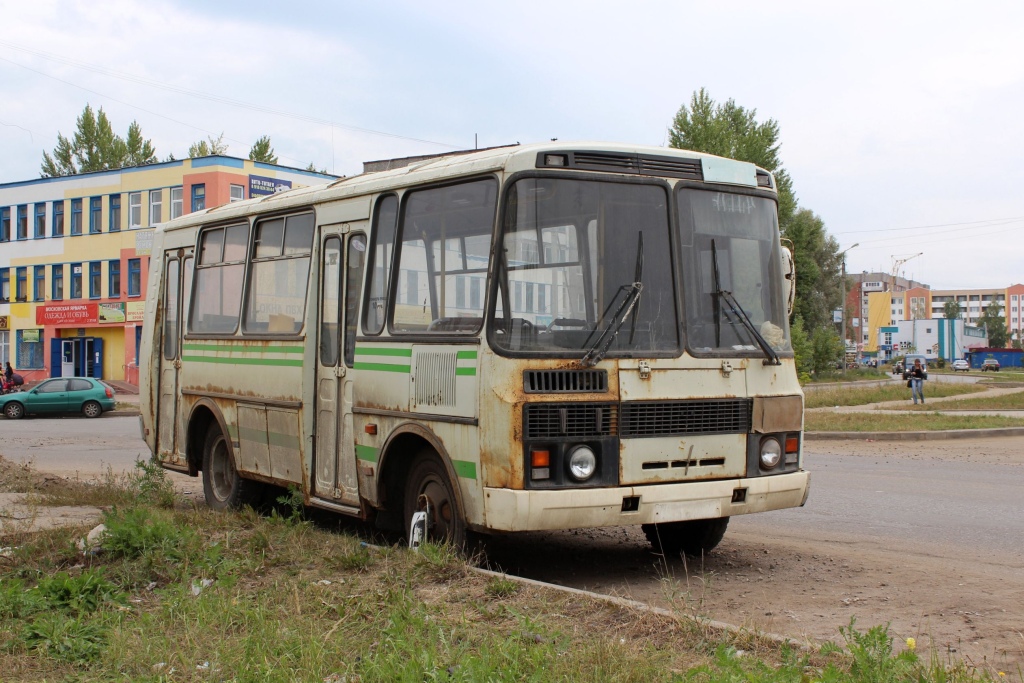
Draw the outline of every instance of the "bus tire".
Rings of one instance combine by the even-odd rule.
[[[666,556],[675,556],[681,553],[692,556],[699,556],[712,550],[723,540],[729,521],[729,517],[711,519],[697,520],[642,525],[642,529],[654,549],[659,550]]]
[[[403,514],[405,534],[409,533],[413,514],[424,509],[429,500],[430,513],[428,517],[427,540],[436,543],[447,543],[461,550],[465,548],[467,537],[466,524],[460,512],[454,488],[441,461],[432,451],[425,451],[416,458],[406,480]]]
[[[227,440],[218,426],[212,425],[209,430],[204,444],[202,469],[204,494],[208,506],[216,510],[237,509],[245,505],[251,504],[258,499],[261,487],[260,483],[242,478],[236,470],[229,448]]]

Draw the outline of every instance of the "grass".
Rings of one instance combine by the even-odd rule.
[[[910,401],[910,389],[903,383],[873,387],[840,387],[819,389],[805,393],[805,406],[807,409],[838,406],[855,406],[888,401]],[[987,388],[972,384],[925,382],[925,394],[927,398],[936,398],[981,392]]]
[[[1024,410],[1024,391],[997,396],[958,399],[954,401],[944,402],[941,406],[943,410]],[[934,406],[909,404],[898,408],[902,410],[917,410],[934,409]]]
[[[3,539],[14,550],[0,561],[0,668],[5,680],[150,681],[360,681],[723,681],[940,681],[952,683],[1003,680],[995,671],[923,657],[895,643],[885,627],[841,630],[842,642],[810,651],[782,645],[751,632],[720,631],[682,615],[661,615],[475,572],[451,548],[425,545],[421,552],[367,545],[357,537],[320,528],[293,514],[220,513],[190,507],[179,499],[171,508],[139,503],[114,507],[104,517],[110,531],[98,552],[83,555],[72,546],[84,529],[63,529]],[[1024,681],[1018,670],[1008,680]]]
[[[833,370],[815,375],[808,384],[828,383],[839,382],[851,382],[869,380],[881,380],[888,379],[893,376],[884,369],[862,367],[854,369],[847,369],[845,373],[840,370]]]
[[[1013,427],[1024,427],[1024,418],[975,415],[960,416],[942,415],[935,413],[910,416],[861,412],[847,413],[824,411],[805,414],[805,431],[812,432],[887,432],[932,431]]]

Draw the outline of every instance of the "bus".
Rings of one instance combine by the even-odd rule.
[[[720,542],[731,517],[804,505],[810,476],[802,464],[803,395],[797,380],[788,320],[792,304],[792,257],[780,242],[775,177],[751,164],[683,150],[613,144],[550,142],[399,161],[395,167],[194,212],[155,229],[140,357],[141,431],[156,460],[167,469],[200,476],[207,504],[218,510],[257,503],[267,485],[295,488],[307,505],[357,517],[384,529],[407,530],[416,518],[428,538],[462,545],[468,534],[636,525],[664,552],[706,553]]]

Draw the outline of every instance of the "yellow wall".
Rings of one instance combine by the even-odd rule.
[[[868,340],[865,345],[865,351],[874,352],[878,350],[878,333],[881,327],[889,326],[891,322],[891,306],[892,294],[888,292],[874,292],[868,294]]]

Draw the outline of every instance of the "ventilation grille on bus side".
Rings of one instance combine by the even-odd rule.
[[[571,404],[527,404],[524,408],[524,434],[527,439],[568,437],[577,438],[600,437],[613,435],[616,431],[617,411],[615,404],[595,404],[573,403]]]
[[[538,154],[537,167],[573,168],[586,170],[681,178],[695,180],[704,180],[700,159],[681,159],[676,157],[580,151],[575,152],[544,152]],[[564,158],[564,162],[548,164],[547,158]]]
[[[607,370],[525,370],[524,375],[524,393],[580,393],[603,392],[608,391]]]
[[[456,405],[456,376],[457,354],[454,350],[450,352],[422,352],[416,354],[413,370],[414,400],[417,407],[427,406],[436,407],[452,407]]]
[[[627,438],[657,437],[693,434],[724,434],[749,432],[751,425],[752,399],[710,399],[698,400],[654,402],[623,402],[620,424],[620,437]]]

